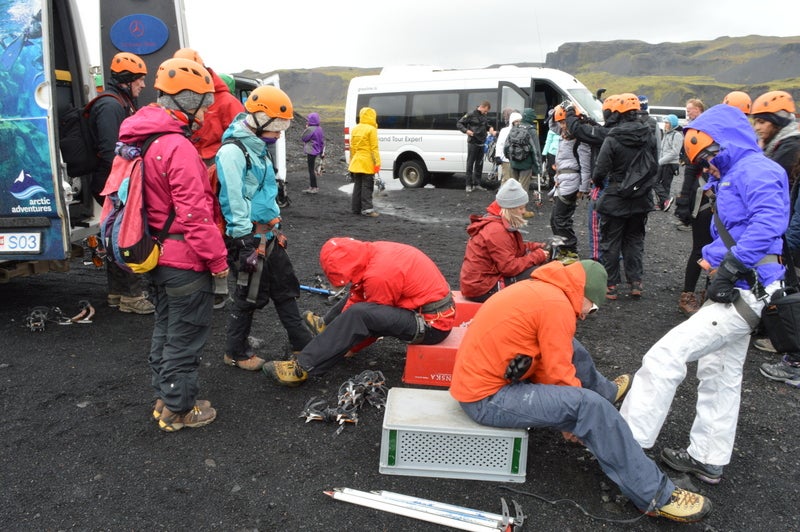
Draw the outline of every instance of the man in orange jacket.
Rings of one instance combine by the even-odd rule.
[[[595,261],[584,260],[565,266],[559,262],[551,262],[534,271],[531,280],[520,281],[493,295],[480,308],[467,331],[457,353],[450,392],[470,418],[483,425],[508,428],[549,428],[561,431],[568,440],[583,443],[596,457],[601,468],[639,509],[651,515],[687,522],[700,520],[711,511],[711,503],[702,496],[677,487],[642,450],[614,405],[622,400],[630,385],[630,375],[620,376],[612,383],[597,371],[587,350],[574,338],[577,318],[583,319],[605,301],[607,276],[604,267]]]

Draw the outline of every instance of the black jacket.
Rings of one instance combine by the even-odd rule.
[[[98,158],[98,164],[92,178],[92,191],[96,194],[100,193],[110,172],[112,163],[115,155],[114,151],[118,140],[120,126],[123,120],[136,112],[136,105],[127,91],[109,83],[104,92],[113,94],[118,97],[101,97],[92,105],[90,113],[90,124],[96,143]],[[127,103],[124,107],[119,101]]]
[[[483,145],[486,139],[488,133],[489,127],[488,117],[482,113],[476,108],[471,112],[466,114],[458,120],[457,127],[463,134],[469,130],[473,131],[473,136],[468,137],[468,143]]]
[[[655,136],[648,125],[638,120],[622,121],[618,126],[610,130],[600,150],[593,170],[592,179],[595,185],[601,186],[605,185],[604,193],[598,201],[596,208],[598,213],[619,217],[627,217],[634,214],[647,213],[653,209],[652,194],[646,194],[640,197],[632,198],[623,198],[616,194],[617,187],[624,178],[626,171],[638,150],[645,149],[652,150],[654,158],[657,162],[657,149]]]

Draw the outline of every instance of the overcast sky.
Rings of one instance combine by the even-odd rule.
[[[632,39],[653,43],[709,40],[722,36],[799,36],[800,4],[795,0],[693,0],[626,1],[572,0],[567,2],[532,0],[283,0],[184,0],[190,46],[198,50],[207,64],[220,72],[236,72],[248,69],[267,73],[272,70],[329,66],[377,67],[402,64],[429,64],[452,68],[484,67],[496,63],[541,62],[562,43]],[[96,5],[97,0],[79,0],[85,5]]]

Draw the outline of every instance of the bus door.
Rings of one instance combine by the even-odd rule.
[[[0,93],[0,172],[0,261],[55,261],[67,259],[70,253],[70,233],[65,197],[69,192],[61,178],[55,133],[54,107],[56,82],[54,78],[56,69],[68,68],[66,64],[59,64],[58,58],[65,59],[65,34],[59,24],[64,17],[71,18],[70,3],[45,0],[15,0],[2,4],[3,11],[0,15],[0,34],[3,40],[3,48],[0,60],[0,77],[6,90]],[[0,274],[0,282],[7,281],[7,276],[4,269]]]
[[[512,109],[520,113],[526,108],[532,107],[528,89],[522,89],[513,83],[506,81],[500,81],[498,85],[498,95],[499,99],[498,112],[498,116],[496,124],[496,129],[500,129],[508,125],[504,122],[503,109]]]

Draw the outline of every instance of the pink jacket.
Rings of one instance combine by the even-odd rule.
[[[170,212],[174,209],[176,216],[168,232],[175,237],[165,239],[158,265],[187,270],[219,272],[227,270],[227,252],[220,232],[214,222],[213,213],[213,195],[207,175],[207,170],[197,151],[186,135],[184,125],[165,109],[154,103],[141,109],[121,123],[119,138],[121,142],[134,145],[142,145],[147,138],[157,133],[166,133],[153,142],[146,153],[144,170],[145,202],[151,232],[158,233],[163,227]]]

